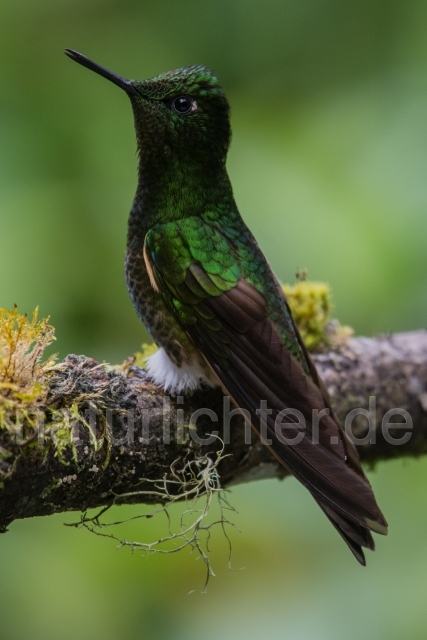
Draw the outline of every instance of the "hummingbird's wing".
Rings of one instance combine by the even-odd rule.
[[[370,485],[360,465],[356,449],[342,430],[330,407],[326,391],[293,323],[283,294],[255,242],[249,248],[246,241],[244,261],[238,244],[231,242],[216,228],[201,224],[198,217],[154,227],[147,235],[144,248],[144,258],[153,284],[187,334],[200,351],[225,390],[239,407],[249,412],[254,430],[260,434],[259,403],[264,399],[270,412],[266,417],[263,436],[275,457],[305,485],[359,561],[364,564],[362,545],[373,550],[374,544],[370,531],[385,534],[388,526],[377,505]],[[262,259],[254,270],[263,274],[262,282],[256,286],[249,265]],[[272,287],[275,292],[275,303],[270,303]],[[318,416],[317,425],[313,418],[313,413]],[[276,313],[280,303],[282,314]]]

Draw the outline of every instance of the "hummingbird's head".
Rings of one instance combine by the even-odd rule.
[[[155,163],[169,161],[203,165],[224,164],[230,140],[229,105],[215,75],[204,66],[193,66],[170,71],[144,81],[127,80],[106,69],[77,52],[66,48],[66,54],[74,60],[108,79],[123,89],[129,96],[133,107],[138,145],[141,161]]]

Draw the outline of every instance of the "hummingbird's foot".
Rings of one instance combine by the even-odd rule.
[[[136,366],[131,366],[127,371],[127,377],[135,379],[142,382],[138,382],[138,387],[140,391],[145,390],[149,390],[153,392],[159,392],[159,387],[153,380],[149,373],[143,368]]]
[[[146,380],[150,380],[150,376],[146,370],[140,367],[136,366],[131,366],[128,371],[128,377],[133,377],[142,379]]]

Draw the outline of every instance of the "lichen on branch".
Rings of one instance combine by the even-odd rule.
[[[16,463],[16,455],[14,455],[18,435],[23,433],[24,428],[34,430],[37,426],[40,414],[44,414],[44,410],[48,389],[46,374],[55,362],[55,355],[44,359],[45,350],[55,339],[53,328],[46,319],[38,320],[37,308],[29,319],[26,314],[20,314],[15,306],[12,310],[0,309],[0,475],[0,492],[4,486],[4,481],[8,478]]]
[[[327,283],[308,281],[300,278],[293,286],[284,284],[282,288],[285,294],[295,322],[308,349],[312,351],[324,347],[336,345],[343,342],[354,333],[350,327],[340,325],[338,321],[332,319],[331,314],[333,309],[331,289]]]
[[[54,364],[56,360],[55,355],[43,360],[45,350],[55,339],[53,327],[48,323],[49,318],[38,321],[38,308],[34,311],[32,317],[28,318],[26,314],[19,314],[16,306],[10,311],[0,308],[0,429],[11,425],[11,420],[19,412],[25,412],[38,406],[43,400],[46,394],[45,374]]]

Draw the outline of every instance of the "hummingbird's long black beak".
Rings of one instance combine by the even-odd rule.
[[[130,81],[116,74],[104,67],[87,58],[86,56],[74,50],[66,48],[65,51],[66,55],[75,61],[109,80],[124,90],[130,95],[140,95],[137,90]]]

